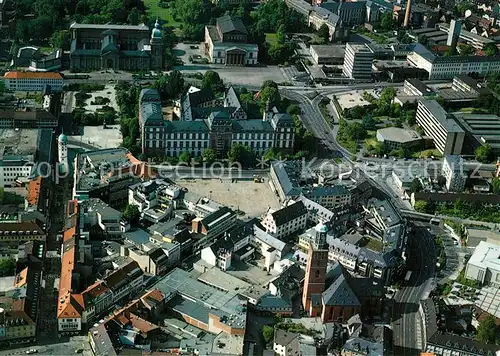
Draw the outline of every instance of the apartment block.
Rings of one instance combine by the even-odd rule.
[[[437,101],[422,99],[418,101],[416,116],[417,123],[423,128],[426,135],[432,138],[437,149],[444,155],[458,155],[461,153],[465,135],[464,131],[455,120],[452,115],[448,114],[439,104]]]
[[[461,156],[455,155],[447,155],[444,159],[442,170],[442,173],[446,180],[446,187],[449,192],[455,192],[459,193],[464,191],[465,187],[466,179],[466,175],[464,171],[464,165],[463,160]]]
[[[262,222],[262,225],[266,228],[266,232],[280,239],[287,237],[296,232],[305,229],[307,222],[308,213],[303,201],[298,201],[294,203],[276,211],[270,211],[265,217]]]
[[[354,79],[366,80],[371,78],[372,72],[373,54],[365,44],[347,43],[346,47],[344,63],[343,68],[343,75],[349,78]]]

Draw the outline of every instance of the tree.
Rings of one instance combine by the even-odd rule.
[[[212,89],[214,93],[222,93],[224,90],[224,84],[218,73],[214,71],[209,70],[203,75],[202,86],[202,88],[210,88]]]
[[[497,46],[493,43],[492,43],[485,45],[483,49],[487,57],[488,56],[494,56],[498,55],[499,51]]]
[[[415,200],[414,209],[418,212],[423,213],[427,213],[429,208],[429,204],[426,201],[418,200],[416,202]]]
[[[56,48],[69,49],[70,43],[70,32],[67,30],[58,30],[53,33],[49,41],[50,45],[54,48]]]
[[[318,30],[317,34],[325,43],[329,42],[330,38],[330,30],[327,24],[323,23]]]
[[[184,151],[179,156],[179,160],[180,162],[189,163],[191,162],[191,156],[190,152]]]
[[[298,115],[302,112],[301,111],[300,107],[294,104],[291,104],[287,109],[287,113],[289,113],[291,115]]]
[[[133,204],[128,204],[125,208],[123,213],[123,217],[129,221],[132,225],[134,225],[138,223],[141,216],[141,212],[139,210],[138,206]]]
[[[396,95],[396,91],[394,88],[390,87],[387,87],[383,89],[380,96],[380,103],[385,104],[391,104]]]
[[[474,54],[475,52],[475,48],[470,45],[460,43],[458,46],[458,47],[460,54],[461,55],[466,56],[470,56]]]
[[[215,150],[211,148],[206,148],[208,149],[205,149],[202,156],[204,161],[207,165],[212,165],[210,164],[214,163],[217,158],[217,154]]]
[[[15,274],[16,263],[15,263],[14,259],[10,258],[8,259],[1,259],[0,262],[0,277],[6,277],[11,276]]]
[[[493,153],[490,144],[486,144],[479,147],[475,150],[475,157],[478,162],[485,163],[490,163],[493,159]]]
[[[134,7],[130,12],[127,18],[128,23],[132,24],[133,25],[138,25],[139,23],[140,18],[140,14],[136,7]]]
[[[254,165],[255,158],[254,154],[249,147],[241,144],[234,144],[228,152],[228,158],[231,163],[239,163],[243,167],[249,167]]]
[[[268,101],[271,109],[275,106],[279,106],[280,102],[280,97],[278,89],[277,89],[273,87],[266,87],[261,91],[260,95],[262,105],[267,105]]]
[[[278,84],[275,82],[271,80],[265,80],[262,85],[261,87],[261,91],[266,88],[268,87],[272,87],[273,88],[278,89]]]
[[[489,313],[479,324],[477,331],[477,339],[482,342],[486,344],[494,344],[499,340],[498,333],[498,328],[495,321],[495,317]]]
[[[274,329],[273,327],[268,325],[264,325],[262,329],[262,332],[265,342],[268,343],[273,340],[274,334]]]
[[[423,189],[422,182],[421,184],[420,179],[416,178],[414,178],[411,184],[410,189],[409,189],[411,193],[417,193],[422,191]]]
[[[493,193],[498,194],[500,194],[500,178],[496,177],[492,179],[492,187]]]
[[[390,30],[394,28],[395,26],[395,22],[393,18],[393,15],[391,11],[387,11],[389,12],[385,12],[381,17],[381,28],[385,30]]]
[[[276,35],[278,44],[282,44],[281,45],[285,43],[285,38],[286,29],[284,24],[283,24],[281,25],[280,25],[277,31]]]

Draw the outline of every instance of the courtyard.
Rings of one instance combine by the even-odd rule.
[[[255,183],[251,180],[242,180],[222,181],[219,179],[199,179],[179,180],[177,183],[192,192],[201,196],[208,197],[223,205],[233,209],[242,211],[246,218],[251,218],[258,217],[265,213],[269,208],[278,209],[280,205],[275,194],[271,189],[267,177],[263,183]]]

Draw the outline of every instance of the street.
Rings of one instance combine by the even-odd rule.
[[[417,225],[408,240],[407,249],[407,263],[408,269],[412,271],[411,277],[406,286],[403,286],[394,296],[395,301],[393,313],[393,331],[394,353],[398,355],[418,355],[423,346],[422,327],[422,322],[419,315],[419,303],[421,299],[426,299],[433,288],[435,269],[436,253],[432,234],[424,228]]]

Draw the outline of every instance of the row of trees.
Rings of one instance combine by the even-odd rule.
[[[142,0],[16,0],[14,4],[16,12],[20,17],[16,19],[16,29],[15,36],[17,40],[26,43],[31,39],[40,40],[51,39],[51,42],[58,45],[67,41],[69,37],[67,32],[57,32],[67,30],[69,21],[67,19],[74,21],[88,23],[98,23],[102,24],[110,22],[115,23],[124,23],[137,24],[146,20],[145,13],[145,7]],[[24,16],[29,14],[33,16]]]

